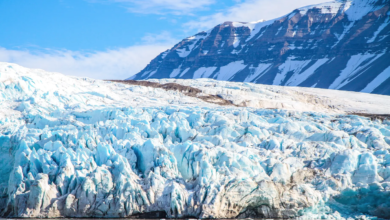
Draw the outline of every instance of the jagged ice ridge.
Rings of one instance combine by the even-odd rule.
[[[0,212],[2,217],[126,217],[140,213],[161,212],[170,217],[222,218],[271,217],[299,217],[303,219],[335,219],[383,217],[389,219],[390,207],[390,120],[372,120],[368,118],[351,115],[271,109],[222,107],[185,96],[181,93],[81,78],[74,78],[38,70],[29,70],[16,65],[0,63]],[[225,82],[225,90],[231,85]]]

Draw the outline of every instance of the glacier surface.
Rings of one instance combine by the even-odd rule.
[[[390,120],[374,120],[364,117],[324,111],[302,111],[283,109],[266,109],[250,107],[224,107],[204,102],[193,97],[187,97],[179,92],[86,79],[69,77],[40,70],[31,70],[12,64],[0,63],[0,217],[126,217],[143,213],[162,213],[170,218],[223,218],[276,217],[310,219],[390,218]],[[227,92],[249,84],[226,83],[213,86]],[[183,81],[197,86],[214,81],[201,81]]]

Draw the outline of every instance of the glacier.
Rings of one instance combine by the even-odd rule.
[[[248,87],[259,96],[272,97],[279,93],[282,100],[289,98],[306,111],[288,105],[277,108],[222,106],[186,96],[180,92],[69,76],[24,68],[14,64],[0,62],[0,217],[128,217],[147,214],[170,218],[255,218],[344,219],[365,219],[390,218],[390,120],[346,114],[353,107],[340,105],[336,108],[326,108],[319,101],[317,108],[308,109],[307,101],[300,98],[302,94],[310,94],[309,98],[324,91],[310,88],[288,88],[241,83],[219,82],[207,79],[199,80],[172,80],[177,83],[201,88],[205,91],[236,101],[251,92],[241,90]],[[386,96],[365,94],[360,101],[362,108],[375,114],[381,102],[390,98]],[[330,90],[341,98],[355,97],[357,93]]]

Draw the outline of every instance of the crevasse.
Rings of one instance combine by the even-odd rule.
[[[390,194],[390,121],[374,120],[358,116],[270,109],[219,107],[198,102],[199,107],[186,103],[180,105],[166,104],[151,106],[132,106],[128,103],[123,104],[115,92],[104,93],[105,84],[57,75],[46,75],[53,83],[53,88],[40,88],[38,80],[48,80],[38,75],[17,67],[0,71],[2,101],[0,105],[7,110],[6,117],[0,117],[0,215],[4,217],[126,217],[143,213],[152,213],[173,218],[195,217],[199,218],[296,217],[303,219],[343,219],[359,217],[369,218],[374,217],[389,218],[390,204],[388,198]],[[128,99],[138,98],[143,102],[153,101],[159,95],[151,89],[142,97],[129,96]],[[62,79],[76,86],[75,90],[62,91]],[[120,91],[145,89],[134,86],[123,87],[117,85]],[[165,93],[174,100],[183,95],[178,93]],[[101,90],[98,95],[94,89],[96,85]],[[86,103],[86,96],[91,99]]]

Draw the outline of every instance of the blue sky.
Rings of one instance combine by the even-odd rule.
[[[227,0],[222,1],[212,0],[27,0],[0,0],[0,62],[11,62],[32,68],[39,68],[71,75],[103,79],[123,79],[135,74],[147,65],[150,60],[182,39],[203,30],[207,30],[224,21],[254,21],[262,19],[271,19],[288,13],[294,9],[306,5],[324,2],[324,0]]]

